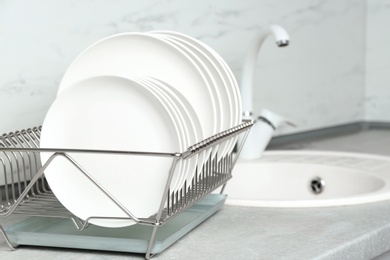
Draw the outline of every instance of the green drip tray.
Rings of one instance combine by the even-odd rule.
[[[107,228],[91,225],[86,229],[82,231],[78,231],[71,221],[66,219],[39,217],[30,217],[18,223],[6,227],[5,230],[11,243],[19,245],[70,248],[79,249],[98,250],[137,253],[146,253],[150,237],[152,230],[152,226],[138,225],[121,228]],[[201,223],[219,210],[223,206],[227,196],[223,194],[210,194],[165,224],[158,228],[151,254],[156,254],[161,252],[174,243]]]

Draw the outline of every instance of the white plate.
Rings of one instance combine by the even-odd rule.
[[[187,35],[176,32],[170,31],[154,31],[153,33],[168,36],[174,39],[183,43],[187,42],[187,46],[191,46],[204,54],[200,56],[207,57],[207,63],[211,71],[213,71],[214,78],[218,79],[219,76],[221,81],[218,85],[221,89],[220,91],[221,95],[225,95],[222,100],[228,100],[230,106],[230,113],[224,113],[231,116],[230,127],[233,127],[241,123],[242,117],[242,113],[241,98],[239,88],[236,80],[230,68],[229,67],[219,54],[207,45],[200,41]],[[236,141],[235,139],[230,142],[226,151],[231,152],[233,149]],[[223,107],[226,109],[226,106]]]
[[[175,121],[179,122],[179,130],[183,139],[184,148],[180,151],[183,151],[193,144],[197,142],[198,139],[195,127],[193,125],[188,113],[185,108],[180,106],[178,102],[177,97],[172,94],[172,92],[163,85],[149,77],[143,77],[134,80],[140,83],[161,98],[171,112],[173,117],[174,117]],[[198,156],[195,156],[188,160],[180,160],[178,163],[178,167],[179,167],[175,173],[174,178],[175,182],[171,184],[170,191],[172,192],[176,191],[182,187],[188,175],[192,175],[196,170],[198,160]]]
[[[161,88],[166,93],[174,100],[178,108],[182,113],[185,119],[185,123],[190,130],[192,127],[195,131],[190,131],[190,138],[191,142],[190,145],[197,143],[205,139],[202,129],[201,124],[194,109],[189,102],[181,93],[171,86],[163,82],[156,79],[148,78],[151,80]],[[186,180],[187,187],[191,187],[191,182],[195,175],[196,170],[200,171],[202,168],[207,157],[206,151],[198,153],[197,160],[196,168],[194,171],[190,168],[191,170],[187,172],[186,177],[183,181],[180,189]]]
[[[205,136],[209,136],[219,132],[218,124],[219,116],[217,113],[217,106],[214,101],[216,98],[203,73],[187,54],[172,44],[157,37],[150,35],[139,33],[124,33],[111,36],[100,41],[94,44],[81,53],[72,63],[64,75],[59,87],[58,94],[59,94],[70,85],[78,80],[99,75],[115,75],[127,77],[132,76],[142,76],[146,75],[162,80],[181,92],[193,106],[200,119]]]
[[[219,110],[217,112],[221,120],[219,122],[219,132],[223,131],[231,127],[233,120],[231,110],[232,105],[230,99],[226,90],[225,84],[213,65],[207,55],[202,52],[193,45],[192,45],[187,42],[168,35],[160,34],[154,34],[167,40],[174,44],[179,48],[186,52],[198,65],[202,70],[205,75],[217,98],[215,101],[218,106]],[[216,154],[219,160],[225,156],[228,151],[229,142],[219,144],[213,152],[213,158]]]
[[[233,98],[232,109],[232,113],[235,119],[233,126],[240,124],[242,120],[242,104],[240,92],[238,85],[233,73],[230,68],[222,57],[214,50],[212,48],[201,41],[187,35],[172,31],[161,31],[161,33],[184,40],[192,44],[197,47],[202,51],[210,58],[221,73],[227,83],[226,89],[230,94],[229,96]],[[234,147],[234,144],[231,148],[231,151]],[[234,140],[233,144],[236,142]]]
[[[180,151],[180,146],[176,130],[175,123],[164,106],[156,96],[146,88],[128,79],[111,76],[101,76],[80,81],[70,86],[59,95],[50,108],[45,118],[41,135],[41,148],[68,148],[167,152]],[[160,205],[172,160],[173,158],[141,156],[71,153],[70,156],[127,209],[137,217],[147,217],[156,213]],[[63,205],[77,216],[84,220],[91,216],[124,217],[128,216],[65,158],[59,157],[54,159],[45,172],[48,183],[56,196]],[[133,224],[132,220],[92,219],[91,223],[107,227],[120,227]],[[50,154],[42,153],[41,158],[43,163],[47,160]]]
[[[181,112],[177,107],[174,101],[163,91],[159,89],[159,87],[150,82],[149,77],[132,77],[128,79],[135,81],[146,88],[155,95],[164,106],[169,113],[170,117],[174,120],[176,132],[178,135],[180,143],[180,152],[184,151],[193,141],[190,137],[195,130],[189,126],[186,125],[186,121],[183,116]],[[187,173],[191,171],[195,171],[197,157],[194,157],[192,161],[184,160],[180,160],[176,166],[172,181],[171,180],[170,191],[172,192],[176,190],[181,184],[184,177]]]

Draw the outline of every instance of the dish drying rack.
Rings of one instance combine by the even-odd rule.
[[[54,195],[45,179],[44,172],[50,163],[58,157],[64,157],[79,169],[81,174],[89,176],[68,153],[111,154],[119,154],[131,156],[158,156],[171,158],[172,162],[164,192],[159,208],[156,214],[147,218],[140,218],[132,214],[130,210],[126,209],[109,194],[105,192],[103,187],[92,179],[89,179],[118,206],[127,216],[138,224],[130,227],[115,229],[131,233],[131,229],[141,229],[133,232],[151,232],[146,237],[132,239],[130,243],[136,243],[134,247],[126,248],[125,252],[140,253],[145,253],[145,258],[149,259],[154,255],[161,252],[222,207],[226,198],[223,192],[226,183],[232,176],[232,171],[250,129],[253,124],[253,120],[245,120],[239,125],[217,134],[189,147],[186,151],[179,153],[167,153],[127,151],[73,149],[39,148],[41,127],[13,132],[0,136],[0,178],[5,182],[4,189],[0,191],[0,220],[15,214],[31,217],[27,221],[10,228],[5,228],[0,224],[0,233],[4,238],[9,248],[15,250],[20,244],[48,246],[63,246],[58,244],[51,245],[49,241],[38,243],[40,233],[34,230],[29,233],[25,231],[43,221],[47,226],[49,222],[55,225],[69,225],[65,228],[73,228],[79,235],[88,230],[99,233],[101,229],[111,229],[98,227],[88,223],[92,219],[98,219],[98,216],[92,216],[85,220],[81,220],[66,209]],[[184,184],[182,188],[174,191],[169,189],[176,166],[180,160],[187,160],[203,151],[209,151],[218,148],[220,144],[231,140],[238,141],[238,134],[243,136],[241,144],[235,150],[217,161],[217,156],[210,156],[203,165],[202,169],[198,169],[190,185]],[[169,221],[175,218],[180,219],[176,222],[184,222],[179,218],[188,218],[191,223],[176,227],[180,231],[171,233],[160,245],[156,239],[157,231],[169,225],[174,226],[175,221]],[[53,153],[45,164],[41,166],[40,157],[41,152]],[[203,210],[201,215],[190,214],[192,208],[197,207],[195,211]],[[120,248],[112,247],[106,250],[124,251]],[[26,237],[34,242],[27,242],[19,241]],[[219,188],[221,188],[219,194],[209,194]],[[77,234],[71,238],[77,243]],[[116,238],[112,238],[113,243],[120,241]],[[61,244],[64,240],[64,236],[60,236]],[[211,195],[220,195],[213,199]],[[72,244],[64,247],[75,247]],[[81,239],[88,239],[87,235]],[[113,217],[112,219],[125,219]],[[18,239],[18,234],[23,234]],[[103,249],[99,247],[95,249]]]

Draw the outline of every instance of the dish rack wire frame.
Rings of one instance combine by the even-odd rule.
[[[153,226],[146,252],[145,258],[149,259],[153,256],[152,250],[158,228],[184,211],[213,191],[221,187],[220,193],[222,194],[228,180],[232,177],[231,173],[251,128],[254,123],[254,120],[243,120],[242,124],[212,136],[198,143],[191,146],[185,151],[181,153],[171,153],[101,150],[43,148],[39,148],[39,143],[41,127],[13,132],[0,136],[0,174],[2,170],[5,184],[3,192],[0,189],[0,218],[4,218],[14,214],[45,217],[64,218],[69,218],[80,232],[88,227],[90,219],[131,219],[139,224]],[[149,156],[168,157],[173,159],[163,195],[159,208],[156,214],[148,218],[139,218],[126,208],[73,159],[68,153],[113,154],[135,156]],[[68,211],[58,200],[50,189],[44,177],[44,171],[56,157],[64,157],[77,168],[87,178],[94,184],[129,217],[107,217],[91,216],[84,221],[78,218]],[[236,150],[235,155],[233,152],[218,160],[210,155],[209,159],[204,163],[202,169],[197,172],[189,185],[185,182],[181,189],[170,191],[170,187],[176,166],[180,160],[187,160],[203,151],[209,151],[213,149],[218,149],[219,145],[232,139],[236,142],[239,134],[243,135],[242,141]],[[2,225],[0,225],[0,232],[11,250],[16,250],[17,245],[12,245]],[[53,153],[44,165],[41,165],[39,153],[48,152]]]

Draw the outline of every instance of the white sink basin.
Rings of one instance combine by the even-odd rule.
[[[368,203],[390,199],[390,157],[350,153],[330,152],[296,151],[272,151],[264,153],[263,157],[258,160],[238,161],[233,171],[233,179],[228,182],[225,191],[228,196],[226,204],[230,205],[264,207],[306,207],[339,206]]]

